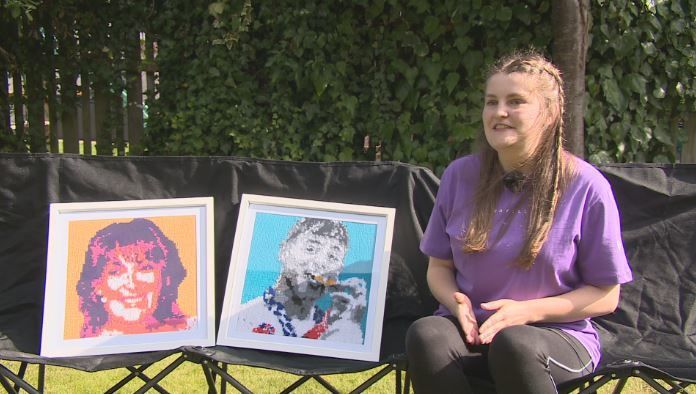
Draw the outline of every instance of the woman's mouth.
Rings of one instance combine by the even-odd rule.
[[[493,130],[499,130],[512,129],[513,127],[509,125],[501,123],[500,123],[493,125]]]
[[[125,298],[123,299],[124,303],[132,306],[140,303],[143,301],[144,297],[140,296],[141,297],[131,297]]]

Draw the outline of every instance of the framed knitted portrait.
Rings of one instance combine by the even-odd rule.
[[[222,345],[289,352],[360,360],[378,361],[395,210],[390,208],[244,194],[242,198],[232,254],[217,342]]]
[[[213,198],[195,198],[50,204],[48,251],[41,356],[56,357],[108,354],[172,349],[186,345],[211,346],[215,341],[213,266],[214,252],[213,221]]]

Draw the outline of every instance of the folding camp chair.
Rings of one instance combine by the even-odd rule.
[[[592,393],[609,382],[617,381],[616,391],[620,393],[629,377],[640,378],[659,393],[686,393],[685,388],[696,383],[696,247],[696,165],[621,164],[599,166],[612,185],[622,218],[622,233],[626,252],[634,274],[634,281],[622,286],[621,300],[618,310],[612,314],[593,319],[602,340],[602,360],[592,375],[563,384],[560,388],[565,393],[579,388],[581,393]]]

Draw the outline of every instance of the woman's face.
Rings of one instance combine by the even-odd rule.
[[[162,288],[162,270],[165,264],[163,260],[158,262],[148,260],[149,251],[156,246],[151,243],[139,241],[136,243],[123,246],[118,246],[107,253],[107,262],[100,278],[95,284],[95,290],[98,298],[100,298],[111,318],[116,317],[129,322],[135,322],[147,316],[151,316],[157,306],[157,302]]]
[[[535,151],[549,122],[544,119],[543,97],[536,90],[537,81],[528,75],[521,73],[499,73],[494,75],[487,81],[485,96],[485,104],[482,115],[486,139],[493,149],[497,151],[499,155],[506,155],[522,161],[527,158]]]

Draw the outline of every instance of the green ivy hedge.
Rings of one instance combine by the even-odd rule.
[[[158,59],[160,70],[160,98],[152,106],[148,125],[151,153],[238,155],[297,160],[327,161],[340,160],[396,160],[428,165],[439,170],[459,152],[468,151],[479,129],[484,67],[501,53],[517,47],[531,45],[545,50],[550,44],[550,9],[548,1],[529,1],[527,5],[511,5],[505,1],[413,1],[407,2],[366,0],[339,2],[310,1],[264,2],[216,2],[206,9],[189,5],[187,0],[169,1],[159,15],[160,24],[155,27],[161,36]]]
[[[225,0],[202,7],[187,0],[168,0],[152,22],[158,35],[159,98],[149,103],[146,151],[152,154],[214,154],[317,161],[350,160],[397,160],[429,166],[439,172],[456,155],[469,152],[479,129],[484,70],[491,61],[511,49],[532,46],[548,53],[552,45],[550,0],[532,0],[521,3],[498,0],[390,1],[369,0],[328,2],[315,0],[274,2]],[[592,0],[592,23],[587,72],[586,153],[592,161],[673,161],[679,134],[670,125],[672,118],[695,108],[694,1],[650,1]]]
[[[585,117],[586,151],[590,160],[596,162],[675,162],[678,147],[685,142],[686,134],[679,129],[678,124],[688,112],[696,113],[696,0],[675,0],[665,1],[593,0],[592,5],[593,22],[586,74],[587,106]]]

